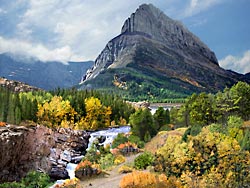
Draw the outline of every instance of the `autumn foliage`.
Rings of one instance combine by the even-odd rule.
[[[75,170],[77,171],[78,170],[91,167],[92,165],[93,164],[89,161],[87,160],[83,160],[85,161],[80,162],[77,166]]]
[[[102,128],[107,127],[111,125],[110,116],[112,113],[111,107],[106,107],[102,105],[100,100],[97,98],[91,97],[86,99],[85,98],[85,102],[86,116],[81,118],[80,122],[78,124],[78,128],[80,129],[95,130],[99,128]]]
[[[136,144],[134,143],[132,143],[128,141],[128,142],[120,144],[117,148],[120,153],[124,155],[126,155],[139,152],[139,150]]]
[[[37,113],[38,121],[43,122],[50,126],[50,127],[54,127],[56,128],[60,126],[61,127],[69,128],[73,128],[74,122],[74,118],[77,113],[75,111],[71,106],[69,101],[67,100],[63,100],[61,96],[54,96],[51,100],[50,102],[46,102],[42,105],[38,105],[38,111]]]
[[[167,187],[176,188],[181,188],[181,185],[179,181],[175,179],[175,181],[174,181],[170,178],[169,180],[164,174],[158,175],[148,172],[136,171],[133,172],[124,176],[120,182],[120,188],[139,188],[137,187],[144,188],[169,188]]]
[[[80,188],[81,186],[79,184],[80,180],[77,178],[72,178],[74,179],[70,179],[64,180],[66,181],[62,184],[61,185],[57,184],[53,187],[58,188]]]
[[[88,130],[95,130],[99,128],[102,128],[110,126],[111,122],[110,118],[112,111],[110,107],[103,106],[98,98],[91,97],[85,99],[85,104],[86,116],[80,116],[74,109],[71,105],[69,100],[65,100],[60,96],[54,96],[50,101],[43,104],[39,104],[37,113],[38,121],[49,126],[49,127],[56,128],[61,127],[68,128],[72,128]]]
[[[75,174],[77,178],[81,179],[85,179],[86,177],[90,177],[94,175],[99,175],[101,172],[101,170],[98,164],[93,164],[89,161],[87,160],[83,160],[85,161],[80,162],[77,166],[75,170]]]
[[[6,126],[6,123],[4,122],[0,122],[0,128],[2,126]]]
[[[227,135],[217,132],[211,132],[209,127],[204,127],[201,132],[196,136],[189,136],[186,142],[182,141],[181,136],[172,136],[168,137],[164,146],[157,151],[157,156],[155,162],[155,170],[159,172],[164,172],[168,177],[175,176],[181,181],[183,186],[187,187],[208,187],[206,186],[215,187],[239,187],[247,185],[250,183],[250,175],[249,171],[250,161],[250,152],[242,150],[236,138],[230,136],[231,134]]]

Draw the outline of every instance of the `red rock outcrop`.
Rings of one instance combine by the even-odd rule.
[[[0,182],[12,181],[16,181],[25,176],[28,171],[33,170],[39,170],[50,174],[53,179],[63,179],[69,177],[65,168],[66,168],[67,163],[78,159],[85,151],[88,145],[89,134],[83,131],[77,131],[69,129],[63,129],[53,130],[43,126],[29,127],[8,125],[4,127],[0,127]]]

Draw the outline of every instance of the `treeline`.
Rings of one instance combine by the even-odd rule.
[[[201,126],[208,125],[212,123],[220,123],[226,125],[229,116],[237,116],[245,120],[250,120],[250,85],[243,82],[239,82],[230,88],[225,88],[224,91],[213,94],[202,93],[198,94],[194,94],[187,98],[185,103],[181,107],[180,109],[171,109],[171,119],[172,123],[180,126],[184,126],[201,125]]]
[[[211,131],[218,132],[225,135],[237,140],[237,141],[243,150],[250,150],[250,129],[249,125],[250,115],[250,85],[243,82],[239,82],[230,88],[225,88],[223,92],[219,92],[215,94],[205,94],[207,93],[194,94],[187,99],[180,109],[172,109],[170,113],[171,119],[171,123],[175,124],[175,127],[188,127],[188,128],[183,137],[183,141],[187,141],[189,135],[196,136],[201,132],[203,127],[210,126]],[[247,122],[244,124],[243,122]]]
[[[44,123],[53,127],[61,126],[75,128],[91,128],[91,126],[86,126],[87,121],[94,128],[99,128],[101,121],[106,120],[106,124],[111,124],[115,125],[120,124],[126,124],[129,120],[129,116],[135,111],[133,107],[122,100],[121,98],[111,94],[104,94],[94,90],[89,91],[85,90],[79,91],[75,89],[57,89],[51,92],[41,91],[17,93],[12,92],[5,88],[0,87],[0,121],[7,122],[11,124],[19,124],[24,121],[29,120],[40,123]]]
[[[159,107],[156,111],[154,115],[152,115],[149,109],[140,109],[130,116],[130,120],[129,122],[131,126],[132,133],[133,135],[138,137],[141,141],[147,142],[151,140],[158,132],[164,130],[168,130],[170,129],[169,125],[170,121],[170,114],[168,109],[164,110],[164,108],[163,107]]]
[[[37,120],[36,115],[36,113],[38,109],[38,104],[36,99],[31,100],[33,99],[28,98],[28,96],[23,95],[12,92],[8,89],[1,87],[0,88],[0,121],[3,122],[7,122],[13,124],[19,124],[21,121],[26,120],[30,120],[35,121]]]

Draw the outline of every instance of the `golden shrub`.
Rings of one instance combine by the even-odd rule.
[[[118,165],[125,162],[126,160],[126,159],[123,155],[119,155],[115,157],[114,164],[117,165]]]
[[[144,188],[151,186],[149,187],[155,188],[156,182],[156,177],[155,175],[148,172],[144,172],[137,171],[133,172],[124,176],[120,182],[120,188],[135,188],[139,187]]]
[[[124,176],[120,182],[120,188],[139,188],[137,187],[144,188],[183,188],[180,181],[177,178],[173,177],[167,178],[166,175],[162,174],[158,175],[148,172],[139,171],[135,171],[131,173]]]
[[[124,165],[122,166],[118,169],[119,174],[120,173],[129,173],[133,171],[134,170],[131,166],[125,165]]]
[[[80,183],[79,179],[75,178],[71,179],[64,180],[66,181],[62,184],[61,185],[57,184],[54,186],[57,188],[80,188],[79,181]]]

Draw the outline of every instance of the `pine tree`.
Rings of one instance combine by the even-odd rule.
[[[36,99],[34,99],[31,103],[30,114],[29,119],[35,122],[37,121],[37,116],[36,115],[38,111],[38,103]]]
[[[156,111],[154,115],[153,115],[156,126],[156,129],[159,130],[160,130],[161,127],[167,124],[167,114],[163,107],[159,107]]]
[[[146,133],[148,132],[151,138],[156,135],[157,131],[155,126],[151,112],[147,109],[141,110],[143,109],[140,109],[130,116],[130,123],[132,127],[132,133],[136,136],[138,136],[142,141],[146,141],[144,139],[149,137],[145,137]]]
[[[10,95],[9,99],[8,108],[7,121],[8,123],[15,124],[15,97],[14,95]]]
[[[169,124],[170,124],[170,113],[169,109],[166,109],[166,123]]]
[[[1,100],[0,105],[0,121],[6,122],[7,120],[8,108],[10,93],[7,89],[0,87],[1,89],[0,94],[1,98],[0,102]]]
[[[16,125],[20,124],[21,120],[21,111],[19,107],[17,105],[15,108],[15,124],[18,124]]]

